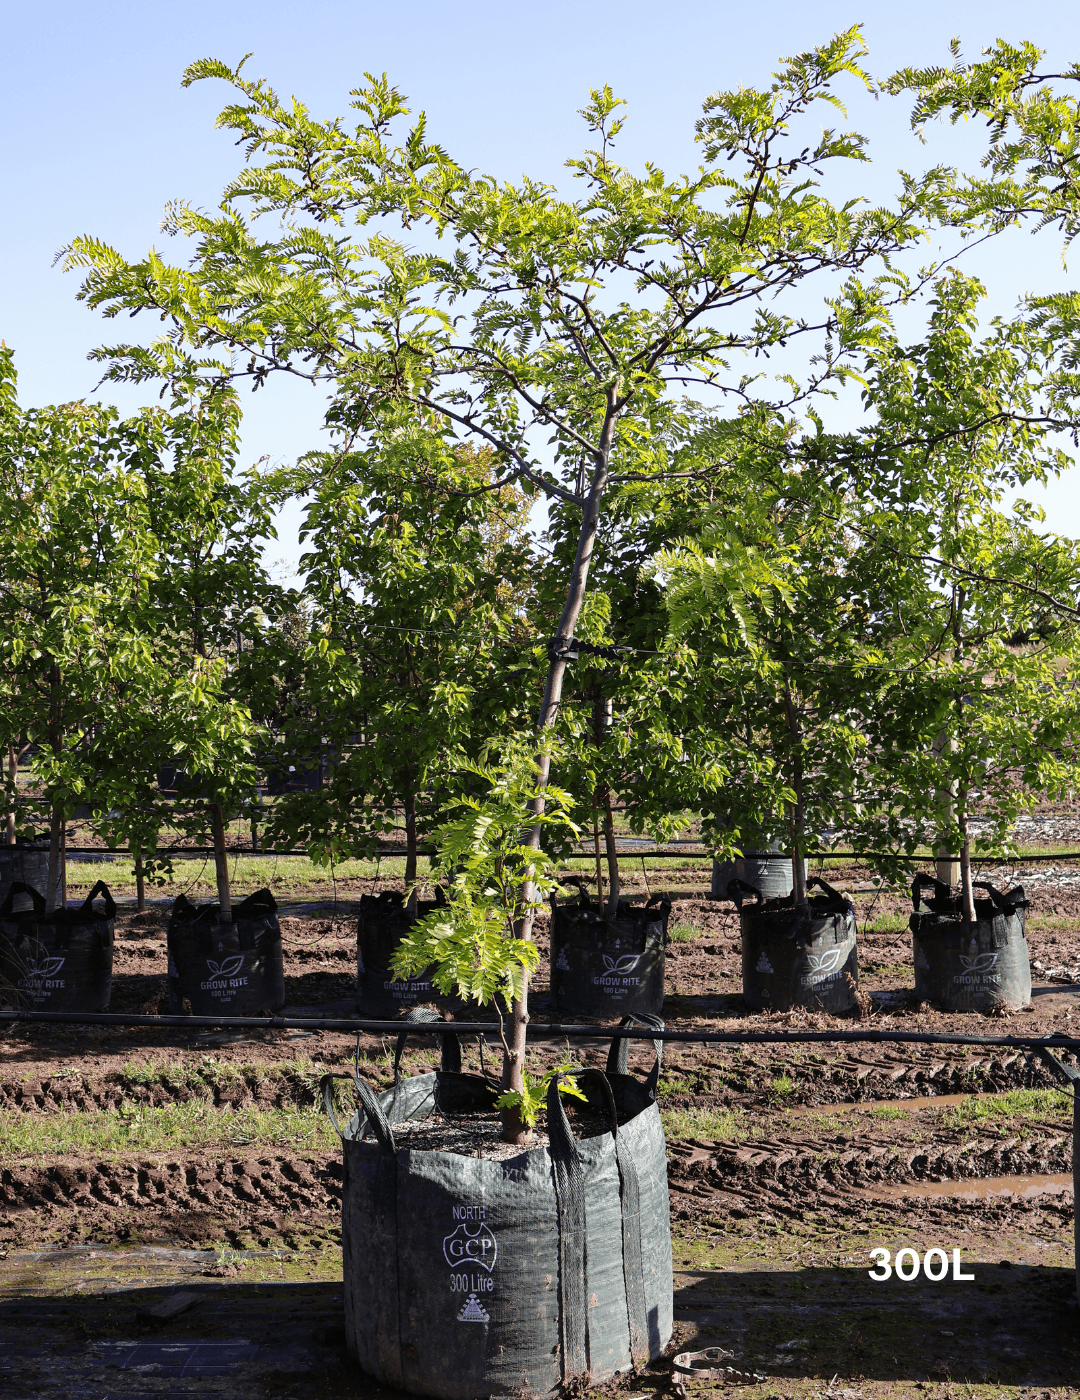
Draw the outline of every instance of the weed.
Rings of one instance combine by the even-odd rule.
[[[881,1120],[893,1120],[906,1118],[909,1111],[901,1107],[889,1105],[880,1105],[870,1109],[870,1117]]]
[[[773,1078],[770,1082],[769,1089],[770,1097],[779,1102],[790,1100],[795,1090],[795,1082],[790,1075],[785,1072]]]
[[[669,1139],[696,1138],[714,1142],[728,1141],[742,1135],[745,1124],[745,1116],[742,1111],[702,1107],[671,1108],[660,1111],[666,1135]]]
[[[158,1083],[160,1078],[158,1070],[153,1064],[136,1064],[129,1062],[124,1065],[120,1071],[118,1076],[122,1083],[150,1087]]]
[[[975,1122],[998,1118],[1022,1117],[1039,1121],[1064,1117],[1072,1112],[1072,1095],[1063,1090],[1055,1089],[1016,1089],[1003,1093],[969,1098],[962,1103],[941,1111],[942,1126],[961,1127]]]
[[[677,922],[669,931],[670,940],[676,942],[687,942],[702,936],[704,930],[696,925],[684,922]]]

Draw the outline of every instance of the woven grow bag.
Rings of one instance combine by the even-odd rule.
[[[581,1071],[579,1081],[591,1104],[606,1112],[613,1128],[597,1137],[575,1140],[555,1083],[547,1095],[550,1144],[502,1161],[397,1147],[392,1128],[406,1118],[492,1109],[499,1090],[493,1081],[458,1071],[456,1036],[444,1037],[443,1070],[401,1080],[378,1098],[362,1079],[353,1076],[362,1108],[342,1132],[332,1111],[333,1075],[322,1080],[325,1106],[343,1139],[344,1166],[342,1232],[347,1347],[364,1371],[384,1384],[442,1400],[469,1400],[489,1395],[546,1396],[578,1375],[601,1381],[659,1354],[671,1336],[673,1301],[669,1209],[664,1136],[655,1100],[655,1074],[645,1083],[619,1070],[619,1047],[613,1044],[607,1072]]]
[[[603,1020],[624,1014],[658,1016],[663,1008],[667,930],[671,905],[668,899],[653,895],[646,906],[635,906],[621,900],[617,917],[606,916],[581,890],[579,905],[561,905],[551,899],[550,980],[552,1004],[557,1011]]]
[[[961,917],[961,897],[953,894],[948,885],[919,873],[911,886],[913,910],[909,923],[912,934],[916,996],[943,1010],[985,1011],[1001,1004],[1015,1010],[1031,1004],[1031,971],[1025,924],[1028,901],[1021,885],[1003,895],[987,882],[973,882],[976,888],[988,891],[986,897],[975,899],[976,922],[972,925]],[[932,886],[934,895],[924,901],[921,890]]]
[[[45,915],[46,899],[36,888],[18,881],[12,883],[0,908],[0,999],[11,1001],[15,1006],[38,1011],[105,1012],[110,1003],[116,906],[105,883],[98,881],[80,906]],[[15,913],[14,904],[20,895],[29,896],[31,909]],[[100,895],[103,908],[100,913],[93,907]]]
[[[220,1015],[245,1016],[280,1010],[285,1002],[282,944],[276,903],[269,891],[263,888],[233,907],[231,921],[221,922],[219,905],[194,906],[181,894],[174,903],[167,928],[168,962],[168,1014]]]
[[[742,856],[724,862],[714,861],[712,867],[710,898],[720,900],[729,898],[728,887],[732,879],[738,879],[757,889],[764,899],[785,898],[791,895],[793,884],[791,857],[780,852],[779,843],[774,843],[769,851],[746,850]],[[804,860],[804,879],[808,871],[808,861]]]
[[[0,846],[0,908],[5,903],[12,884],[20,884],[41,892],[48,889],[49,838],[47,834],[30,841],[20,838],[14,846],[6,845]],[[23,912],[32,908],[32,902],[26,892],[19,892],[13,905],[14,912]],[[60,903],[61,878],[58,869],[56,881],[56,904]]]
[[[755,1010],[785,1011],[798,1007],[823,1010],[836,1015],[854,1007],[858,980],[857,931],[853,905],[824,881],[813,876],[806,886],[820,888],[824,894],[810,898],[807,906],[797,907],[789,900],[763,900],[756,888],[736,879],[729,883],[729,895],[739,908],[742,946],[742,979],[744,1000]],[[755,903],[745,904],[746,895],[753,895]]]
[[[451,1012],[459,1012],[464,1004],[457,997],[441,993],[432,982],[433,969],[429,968],[409,979],[399,979],[390,969],[390,961],[400,942],[420,917],[447,904],[441,887],[436,886],[434,902],[419,901],[415,917],[407,913],[403,894],[387,890],[377,896],[361,895],[357,929],[357,989],[356,1006],[361,1015],[377,1019],[397,1019],[402,1012],[421,1004],[431,1004]]]

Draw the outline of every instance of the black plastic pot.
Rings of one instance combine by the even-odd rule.
[[[1024,923],[1029,902],[1021,885],[1003,895],[987,882],[973,882],[977,888],[987,891],[987,896],[975,899],[976,921],[973,925],[962,918],[961,897],[943,883],[920,873],[912,883],[913,912],[908,923],[912,932],[916,995],[940,1009],[984,1011],[1000,1004],[1017,1010],[1031,1003],[1031,970]],[[933,887],[934,896],[924,901],[920,891]]]
[[[5,902],[13,883],[28,886],[39,891],[46,891],[48,884],[49,840],[47,835],[31,841],[19,840],[15,846],[6,845],[0,846],[0,906]],[[25,912],[33,907],[29,895],[21,894],[16,897],[14,912]],[[56,885],[57,899],[59,904],[61,881],[58,872]]]
[[[396,1019],[402,1012],[421,1004],[431,1004],[452,1012],[461,1011],[463,1004],[459,999],[439,992],[432,982],[432,972],[430,968],[407,980],[397,979],[390,969],[390,960],[402,939],[421,916],[446,905],[442,889],[436,885],[436,897],[433,902],[419,901],[415,917],[407,913],[403,894],[387,890],[377,896],[361,896],[357,933],[357,1008],[361,1015],[377,1019]]]
[[[730,861],[713,862],[710,897],[717,900],[729,898],[728,889],[731,879],[737,879],[758,890],[764,899],[786,898],[791,894],[793,886],[791,857],[781,853],[777,842],[769,852],[746,851],[743,856]],[[804,873],[808,868],[808,862],[804,861]]]
[[[106,885],[99,881],[81,905],[45,916],[46,898],[36,889],[18,880],[10,885],[0,909],[0,998],[22,1008],[40,1011],[104,1012],[108,1009],[111,993],[115,904]],[[28,896],[31,909],[16,913],[13,906],[20,895]],[[93,906],[100,895],[103,907],[100,913]]]
[[[728,893],[740,910],[743,998],[752,1009],[786,1011],[799,1006],[839,1014],[854,1007],[858,978],[857,933],[853,905],[824,881],[815,877],[807,881],[808,888],[816,887],[824,891],[800,908],[788,900],[763,900],[758,891],[740,880],[731,880]],[[754,904],[744,903],[746,895],[754,896]]]
[[[604,914],[582,890],[578,906],[551,903],[550,982],[552,1003],[556,1011],[600,1019],[626,1014],[659,1015],[663,1008],[666,946],[670,901],[655,895],[645,906],[635,906],[621,900],[616,918]]]
[[[222,923],[218,904],[195,907],[181,894],[174,903],[167,928],[169,1014],[245,1016],[280,1010],[285,1002],[282,944],[274,897],[264,888],[233,907],[231,921]]]
[[[343,1132],[333,1115],[331,1075],[323,1080],[325,1106],[343,1139],[344,1169],[342,1231],[347,1346],[363,1370],[387,1386],[444,1400],[552,1395],[577,1376],[600,1382],[660,1354],[671,1335],[673,1303],[669,1208],[664,1136],[652,1089],[628,1074],[587,1070],[578,1075],[580,1087],[612,1126],[599,1136],[575,1140],[555,1082],[549,1093],[546,1125],[551,1144],[501,1160],[396,1147],[393,1126],[410,1117],[492,1110],[499,1089],[493,1081],[456,1071],[444,1050],[444,1070],[402,1080],[378,1098],[363,1080],[354,1077],[362,1108]]]

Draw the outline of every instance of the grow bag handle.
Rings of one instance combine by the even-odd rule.
[[[93,904],[95,899],[100,895],[105,903],[105,921],[111,920],[115,918],[117,910],[114,900],[108,887],[103,880],[99,880],[93,887],[80,907],[78,913],[80,917],[90,918],[94,917]]]
[[[342,1140],[346,1140],[346,1134],[338,1123],[333,1105],[333,1080],[338,1079],[350,1080],[355,1086],[366,1118],[383,1152],[392,1157],[396,1150],[393,1135],[383,1110],[370,1086],[354,1072],[353,1074],[329,1073],[323,1076],[320,1082],[324,1107],[333,1127]]]
[[[456,1034],[448,1030],[442,1037],[441,1068],[443,1073],[460,1073],[462,1068],[460,1043]],[[416,1023],[429,1024],[439,1022],[443,1019],[436,1011],[425,1007],[414,1007],[402,1018],[407,1023]],[[403,1030],[397,1037],[394,1060],[394,1084],[398,1084],[400,1077],[400,1062],[408,1037],[408,1030]]]
[[[726,894],[736,905],[737,910],[741,911],[743,904],[743,892],[754,895],[756,901],[759,905],[763,898],[759,888],[737,877],[732,877],[728,883]]]
[[[233,906],[232,913],[234,921],[243,918],[271,917],[276,914],[278,907],[276,901],[268,888],[263,888],[254,892],[237,905]]]
[[[547,1123],[554,1170],[559,1232],[559,1287],[563,1334],[561,1367],[564,1380],[588,1370],[587,1347],[588,1319],[585,1261],[586,1228],[584,1171],[558,1086],[571,1075],[561,1071],[553,1076],[547,1093]],[[636,1363],[648,1360],[649,1346],[642,1258],[639,1179],[634,1159],[619,1136],[616,1106],[608,1077],[597,1069],[585,1069],[572,1077],[599,1086],[608,1111],[620,1182],[623,1272],[631,1355]]]
[[[6,917],[12,914],[15,894],[28,894],[32,901],[34,914],[44,914],[47,899],[37,890],[25,882],[15,881],[10,885],[6,898],[0,908],[0,917]]]
[[[1020,905],[1027,907],[1028,902],[1022,886],[1018,886],[1004,895],[987,881],[972,881],[973,887],[987,890],[996,908],[1004,914],[1009,915]],[[1020,897],[1014,899],[1014,894]]]
[[[934,898],[946,900],[951,899],[951,890],[949,886],[934,877],[921,873],[917,873],[912,880],[911,893],[914,913],[919,911],[920,897],[920,889],[927,887],[933,887],[935,894]]]
[[[815,876],[807,879],[806,884],[807,888],[815,887],[819,888],[829,897],[840,903],[847,904],[851,903],[832,886],[819,876]]]
[[[627,1038],[614,1037],[610,1044],[606,1068],[606,1075],[621,1074],[628,1075],[628,1054],[629,1042]],[[635,1025],[654,1030],[663,1031],[665,1023],[663,1018],[647,1013],[625,1015],[618,1024],[623,1028]],[[663,1046],[662,1038],[653,1041],[655,1056],[654,1064],[644,1082],[645,1089],[655,1091],[657,1085],[662,1062]]]

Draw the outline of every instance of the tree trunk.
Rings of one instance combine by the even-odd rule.
[[[66,823],[61,820],[60,843],[60,884],[59,905],[60,909],[66,909],[67,901],[67,851],[66,840],[67,836]]]
[[[936,875],[938,880],[952,887],[960,882],[959,863],[956,856],[945,845],[939,845],[936,851]],[[952,781],[936,790],[935,799],[944,812],[947,821],[952,825],[956,817],[956,782]],[[942,755],[955,751],[955,740],[950,737],[946,729],[942,729],[935,740],[932,747],[935,754]]]
[[[793,897],[796,906],[808,905],[808,900],[803,852],[805,822],[803,800],[803,767],[801,747],[801,729],[797,710],[792,700],[789,686],[785,677],[784,688],[785,710],[789,734],[789,750],[791,762],[792,784],[796,799],[791,811],[792,847]]]
[[[616,848],[612,806],[610,790],[605,783],[602,792],[602,798],[604,813],[604,826],[608,868],[609,890],[607,913],[609,918],[617,917],[620,894],[620,878]]]
[[[975,923],[975,916],[970,858],[970,842],[968,832],[968,785],[966,781],[960,781],[957,788],[957,807],[958,823],[961,839],[960,872],[963,917],[969,922]],[[966,595],[964,588],[956,586],[953,591],[952,623],[954,639],[954,661],[959,666],[963,659],[963,613]],[[959,690],[955,695],[955,701],[958,736],[963,734],[964,694]]]
[[[591,486],[585,502],[573,569],[555,640],[549,651],[549,666],[538,721],[538,736],[554,724],[559,709],[567,662],[562,654],[566,643],[572,640],[584,599],[598,527],[601,503],[608,479],[608,460],[614,440],[616,413],[614,390],[609,391],[607,415],[595,459]],[[520,999],[513,1001],[501,1079],[503,1090],[522,1092],[528,1017],[528,975],[524,975]],[[531,805],[533,816],[542,816],[545,809],[544,791],[550,774],[550,756],[541,744],[537,753],[537,795]],[[518,1109],[506,1109],[502,1113],[504,1141],[524,1145],[529,1133]],[[515,937],[531,941],[535,912],[529,909],[516,924]],[[527,878],[521,889],[522,903],[527,904],[535,897],[534,881]],[[535,849],[540,849],[540,824],[533,823],[526,842]]]
[[[50,839],[45,910],[46,918],[55,913],[57,906],[57,888],[60,878],[62,817],[58,807],[52,806],[50,818]]]
[[[210,807],[217,887],[220,910],[220,922],[227,923],[232,920],[231,895],[225,839],[224,815],[220,803],[211,803]]]
[[[405,883],[407,891],[417,878],[417,846],[415,796],[411,791],[406,791],[404,798],[406,849]],[[413,888],[407,899],[406,912],[411,917],[415,917],[418,909],[418,890]]]
[[[964,919],[970,923],[975,923],[975,915],[967,815],[967,785],[962,783],[959,788],[958,798],[959,816],[958,823],[962,840],[960,862],[962,909]]]
[[[594,851],[597,891],[597,900],[598,908],[602,908],[604,899],[604,892],[599,825],[598,818],[595,808],[596,799],[594,795],[594,814],[593,827]]]
[[[607,914],[613,918],[617,915],[620,892],[620,879],[616,849],[610,787],[602,780],[597,790],[596,800],[604,811],[605,845],[608,869],[609,892]],[[612,700],[597,696],[593,710],[594,742],[598,748],[602,746],[604,738],[612,723]]]
[[[145,912],[145,880],[141,846],[135,846],[135,872],[137,903],[137,913]]]
[[[54,800],[50,804],[50,842],[45,914],[49,916],[57,910],[57,889],[61,872],[61,836],[63,821],[63,813]],[[50,670],[49,742],[54,754],[59,757],[62,746],[60,686],[60,669],[54,665]]]
[[[16,823],[15,800],[17,788],[18,758],[17,750],[13,747],[8,750],[8,771],[12,792],[12,807],[7,816],[6,827],[6,843],[12,846],[16,845]]]

